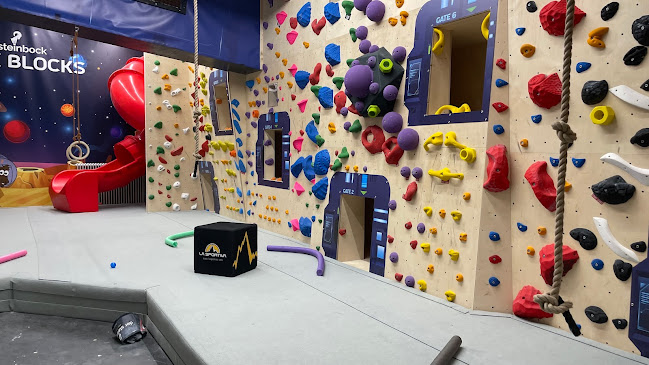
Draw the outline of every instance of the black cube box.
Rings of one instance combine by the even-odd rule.
[[[257,224],[219,222],[195,227],[194,232],[194,269],[196,273],[233,277],[251,270],[257,266]]]

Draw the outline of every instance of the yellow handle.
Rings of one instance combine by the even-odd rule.
[[[481,25],[481,28],[482,34],[486,41],[489,37],[489,29],[490,17],[490,13],[488,13],[484,19]]]
[[[433,28],[434,33],[438,35],[439,38],[437,42],[436,41],[432,49],[433,53],[439,56],[443,52],[443,48],[445,43],[444,35],[442,31],[441,30],[437,28]]]
[[[441,132],[436,132],[425,140],[423,146],[423,148],[427,151],[429,151],[430,145],[430,144],[435,145],[442,145],[443,141],[443,133]]]
[[[461,173],[451,173],[450,169],[446,167],[440,170],[434,171],[436,170],[429,170],[428,173],[431,176],[436,177],[442,180],[443,181],[448,181],[453,178],[463,180],[465,174]]]

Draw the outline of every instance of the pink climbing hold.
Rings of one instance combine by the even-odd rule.
[[[289,72],[291,72],[291,73],[294,77],[295,75],[298,70],[297,66],[295,64],[291,64],[293,65],[288,68]],[[293,99],[294,101],[294,98]]]
[[[413,181],[408,186],[405,193],[403,194],[402,198],[407,201],[411,201],[417,191],[417,183]]]
[[[297,104],[301,112],[304,113],[305,111],[306,105],[308,101],[308,99],[304,99],[300,101]]]
[[[302,148],[302,146],[304,139],[303,137],[297,137],[293,142],[293,147],[299,152],[301,152]]]
[[[294,30],[289,32],[286,35],[287,40],[291,46],[292,45],[293,45],[296,40],[298,36],[298,32]]]
[[[298,219],[293,219],[289,222],[291,223],[291,227],[293,230],[294,231],[300,230],[299,223]]]
[[[305,188],[298,182],[296,181],[293,188],[298,196],[305,192]]]
[[[276,14],[276,18],[279,25],[282,25],[285,20],[287,17],[287,13],[283,11],[280,11],[280,12]]]

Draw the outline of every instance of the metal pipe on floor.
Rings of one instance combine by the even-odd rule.
[[[453,360],[455,355],[460,348],[462,343],[460,336],[454,335],[449,341],[446,345],[440,352],[430,365],[447,365],[451,364],[452,360]]]

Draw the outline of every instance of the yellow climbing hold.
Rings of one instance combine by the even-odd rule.
[[[225,189],[229,192],[232,192],[232,194],[235,190],[235,188],[233,187]]]
[[[284,66],[288,66],[287,65],[288,60],[286,59],[282,59],[282,62]]]
[[[444,145],[448,147],[453,147],[457,148],[461,150],[466,148],[468,147],[458,142],[456,133],[454,131],[450,131],[446,133],[445,138]]]
[[[441,132],[436,132],[429,137],[424,141],[423,148],[427,151],[429,151],[430,145],[438,145],[436,146],[442,145],[443,141],[443,133]]]
[[[432,234],[437,234],[437,228],[435,227],[431,227],[430,229],[429,227],[429,232]]]
[[[527,255],[532,256],[536,255],[535,254],[535,250],[534,247],[530,246],[528,246],[527,249]]]
[[[261,88],[263,89],[264,93],[267,93],[268,92],[268,88],[266,87]]]
[[[521,139],[519,143],[521,147],[528,147],[529,141],[528,143],[528,139]]]
[[[356,173],[357,171],[358,173],[359,169],[358,165],[354,165],[353,169]]]
[[[453,211],[452,210],[451,215],[454,221],[459,221],[462,217],[462,213],[458,211]]]
[[[168,79],[169,79],[169,75],[167,74],[165,74],[160,78],[165,80]]]
[[[432,49],[432,51],[435,55],[440,56],[443,51],[444,46],[445,42],[444,34],[441,30],[437,28],[433,28],[434,33],[438,36],[438,40],[435,43]]]
[[[213,131],[213,127],[212,124],[208,124],[210,123],[206,124],[205,124],[204,128],[206,132],[211,132]]]
[[[442,248],[436,248],[434,252],[434,253],[438,255],[442,255],[443,252]]]
[[[440,209],[438,214],[439,214],[441,218],[445,218],[446,214],[446,211],[444,209]]]
[[[280,28],[276,27],[275,30],[276,34],[280,34]]]
[[[420,291],[425,292],[427,288],[427,285],[425,281],[423,280],[418,280],[417,283],[419,285],[419,289]]]
[[[309,43],[307,42],[303,42],[303,44],[305,48],[309,48]]]
[[[476,159],[476,153],[475,149],[466,147],[468,148],[461,149],[460,152],[460,158],[468,163],[473,163]]]
[[[535,53],[535,46],[534,46],[530,44],[523,44],[520,49],[520,53],[525,57],[528,58],[532,57]]]
[[[427,206],[423,208],[423,210],[427,216],[431,217],[432,215],[432,207],[428,206]]]
[[[336,132],[336,127],[334,123],[332,122],[331,121],[328,125],[328,129],[332,134]]]
[[[289,210],[287,210],[289,209],[285,210],[285,214],[289,215],[287,214],[289,214]]]
[[[258,85],[259,84],[261,83],[261,79],[258,77],[255,79]]]
[[[429,251],[430,253],[430,243],[422,243],[420,246],[424,252],[428,253]]]
[[[471,110],[468,104],[464,103],[460,107],[456,107],[452,105],[444,105],[439,108],[435,113],[435,115],[445,114],[444,113],[445,111],[449,111],[451,113],[461,113],[470,112]]]
[[[405,11],[401,11],[400,14],[400,21],[403,27],[404,25],[405,27],[407,20],[409,13]]]
[[[454,291],[450,290],[447,290],[444,294],[447,300],[447,301],[452,302],[456,299],[456,295]]]
[[[192,66],[188,65],[188,69],[189,69],[191,73],[194,73],[194,70]]]
[[[461,282],[463,281],[463,274],[459,273],[455,276],[456,281]]]
[[[280,78],[282,78],[283,79],[285,75],[286,74],[282,71],[280,71],[279,74]]]
[[[609,29],[608,27],[599,27],[589,32],[587,42],[590,46],[598,48],[605,48],[605,43],[602,39],[602,37],[608,33]]]
[[[459,259],[459,252],[455,250],[452,249],[448,251],[449,257],[450,255],[451,260],[456,261]]]
[[[595,124],[602,125],[608,125],[615,120],[615,112],[611,107],[607,106],[597,106],[591,111],[590,116],[591,121]]]
[[[398,21],[396,18],[392,17],[391,17],[388,19],[388,23],[392,26],[397,26],[395,25],[399,22]]]
[[[455,178],[463,181],[464,175],[463,173],[452,173],[450,169],[447,167],[444,168],[440,170],[429,170],[428,173],[431,176],[436,177],[443,181],[450,181],[450,179]]]
[[[564,191],[567,192],[571,190],[572,186],[572,184],[568,182],[566,182],[564,186]]]
[[[545,227],[541,226],[540,225],[537,229],[538,234],[541,235],[545,235],[547,233],[547,229]]]
[[[280,53],[281,52],[275,52],[276,59],[277,58],[279,58],[281,56]]]
[[[471,198],[471,193],[467,192],[466,191],[463,195],[463,199],[466,201],[470,200]]]
[[[459,237],[460,241],[465,242],[467,241],[467,233],[463,232],[461,233],[460,233]]]
[[[427,271],[432,274],[433,272],[434,274],[434,266],[431,264],[427,266]]]
[[[345,168],[346,171],[349,171],[350,167],[350,165],[346,165]]]
[[[167,91],[171,91],[171,85],[169,84],[164,84],[164,90]]]
[[[481,26],[481,31],[483,36],[487,41],[489,38],[489,33],[490,17],[490,13],[488,13],[483,20]]]

